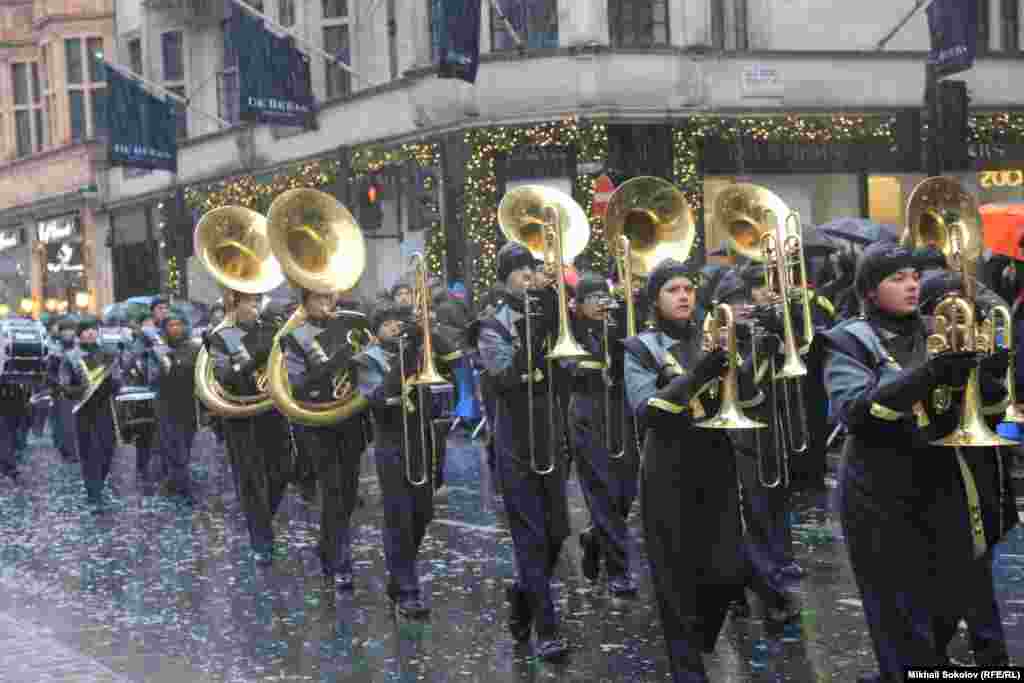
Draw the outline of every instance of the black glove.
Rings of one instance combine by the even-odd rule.
[[[698,389],[706,383],[723,375],[727,367],[728,355],[723,349],[716,349],[703,357],[694,368],[691,374],[694,382],[694,388]]]
[[[1004,349],[983,356],[981,362],[981,369],[988,374],[1003,378],[1006,374],[1009,368],[1010,358],[1010,352]]]
[[[753,317],[759,326],[769,333],[777,336],[781,338],[784,333],[784,325],[781,317],[773,307],[762,306],[754,309]]]
[[[848,426],[854,428],[869,421],[873,404],[878,404],[885,408],[898,412],[908,412],[914,404],[927,398],[936,383],[935,372],[930,361],[913,368],[903,370],[893,377],[887,379],[868,392],[848,408],[847,414]]]
[[[942,384],[957,388],[965,386],[970,371],[977,367],[981,355],[975,352],[962,351],[964,352],[948,352],[937,355],[928,361],[927,365],[931,370],[935,383]]]

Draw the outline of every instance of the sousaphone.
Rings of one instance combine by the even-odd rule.
[[[332,196],[316,190],[305,188],[286,191],[274,200],[268,212],[268,233],[271,250],[277,258],[286,277],[296,286],[318,293],[341,293],[351,290],[358,282],[365,268],[366,250],[361,230],[349,210]],[[314,426],[331,425],[357,414],[368,406],[368,401],[354,390],[354,381],[341,376],[335,378],[333,399],[329,402],[313,404],[296,399],[290,385],[284,355],[280,346],[281,339],[306,321],[307,315],[304,307],[300,305],[275,337],[268,363],[268,387],[270,395],[282,414],[298,423]],[[364,330],[353,327],[347,335],[353,356],[369,339]]]
[[[202,217],[195,228],[194,239],[197,257],[216,281],[225,289],[247,294],[262,294],[278,287],[284,280],[281,268],[271,250],[267,234],[267,221],[263,215],[240,206],[227,206],[211,210]],[[252,396],[236,396],[227,391],[216,379],[208,350],[204,345],[197,357],[195,371],[196,395],[213,414],[234,418],[252,417],[273,408],[273,402],[266,390],[265,370],[257,373],[257,385],[261,392]],[[210,332],[215,333],[236,323],[234,312],[229,311],[222,322]]]

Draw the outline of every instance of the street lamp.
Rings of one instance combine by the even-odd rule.
[[[7,317],[10,312],[10,306],[5,303],[0,305],[0,317]]]
[[[57,300],[54,298],[48,298],[45,303],[45,307],[48,312],[53,313],[57,310],[58,304]]]
[[[75,305],[80,309],[85,309],[89,306],[90,302],[90,296],[88,292],[81,291],[76,293],[75,298]]]
[[[23,298],[20,303],[20,309],[23,314],[27,316],[32,313],[33,307],[33,300],[30,298]]]

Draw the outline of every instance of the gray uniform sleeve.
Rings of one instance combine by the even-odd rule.
[[[849,410],[855,403],[873,389],[876,383],[875,373],[870,369],[849,355],[831,348],[825,360],[824,381],[833,414],[837,416],[845,423],[849,424]]]
[[[641,415],[645,405],[657,392],[658,373],[651,370],[636,357],[634,353],[627,349],[624,355],[624,373],[626,397],[633,415]]]
[[[506,342],[496,331],[484,327],[480,332],[478,343],[481,362],[488,373],[496,377],[513,365],[515,354],[515,348]]]
[[[384,382],[384,375],[378,364],[367,358],[361,358],[357,364],[357,378],[359,394],[372,403],[388,398],[380,395],[382,391]]]
[[[308,369],[305,354],[295,347],[297,346],[289,340],[282,339],[281,343],[284,355],[285,365],[288,374],[289,382],[293,390],[301,389],[305,385]]]

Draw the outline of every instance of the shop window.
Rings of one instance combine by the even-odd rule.
[[[609,0],[609,23],[611,42],[614,47],[644,47],[668,44],[668,0]]]
[[[557,0],[520,0],[512,1],[506,0],[500,4],[502,10],[526,47],[530,49],[558,48],[558,23]],[[492,51],[502,51],[516,48],[515,40],[507,30],[506,25],[491,8],[491,25]],[[431,11],[434,12],[434,3],[431,1]]]
[[[895,177],[871,176],[868,181],[868,195],[869,217],[873,222],[898,226],[902,226],[904,222],[904,213],[905,199],[900,179]]]

